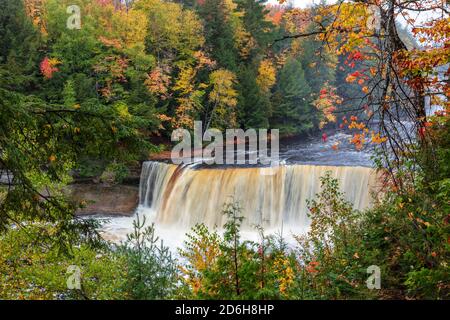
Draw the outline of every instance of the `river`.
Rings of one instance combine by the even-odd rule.
[[[261,167],[213,167],[192,165],[181,166],[160,162],[147,161],[143,164],[140,183],[140,203],[135,215],[145,216],[149,224],[155,222],[157,234],[171,247],[180,246],[190,228],[197,223],[204,223],[210,228],[223,226],[225,218],[221,213],[224,203],[237,200],[242,210],[241,214],[244,218],[242,228],[244,238],[253,239],[257,237],[255,226],[262,225],[268,233],[281,233],[288,238],[295,234],[305,233],[309,224],[307,199],[312,199],[320,190],[320,178],[328,171],[340,181],[342,190],[355,209],[363,209],[371,206],[371,189],[376,183],[376,175],[371,166],[371,150],[358,151],[349,143],[350,135],[336,132],[328,137],[309,139],[305,141],[291,140],[280,144],[280,166],[271,168]],[[106,238],[116,241],[123,240],[131,230],[134,217],[114,217],[102,228]]]

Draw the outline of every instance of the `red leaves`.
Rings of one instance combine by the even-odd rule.
[[[344,63],[344,64],[350,66],[348,67],[354,68],[356,64],[354,62],[363,61],[367,59],[360,51],[356,50],[353,50],[348,56]]]
[[[423,139],[425,138],[426,130],[427,129],[423,126],[418,129],[418,133],[420,138]]]
[[[113,2],[110,0],[97,0],[97,3],[102,6],[105,6],[110,4]]]
[[[320,263],[317,261],[312,260],[308,265],[307,265],[305,269],[307,272],[312,274],[317,273],[319,272],[318,268],[319,268]]]
[[[353,60],[360,61],[364,60],[365,58],[360,51],[353,51],[349,56],[349,60]]]
[[[45,79],[50,79],[53,77],[53,73],[58,71],[60,70],[54,66],[60,63],[55,59],[50,59],[47,57],[46,57],[41,61],[40,66],[40,70]]]

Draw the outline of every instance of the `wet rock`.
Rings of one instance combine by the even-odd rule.
[[[120,185],[84,184],[76,184],[70,186],[70,191],[72,199],[76,201],[85,203],[85,207],[78,210],[77,214],[82,215],[91,215],[95,214],[104,215],[132,215],[137,207],[139,202],[139,190],[138,186]]]

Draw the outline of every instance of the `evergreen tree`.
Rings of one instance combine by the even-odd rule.
[[[287,135],[291,135],[302,134],[313,128],[315,120],[316,113],[311,104],[311,89],[305,78],[305,73],[300,62],[294,58],[290,58],[283,67],[279,74],[277,86],[272,102],[273,106],[272,127],[279,128],[282,134]]]
[[[274,25],[266,19],[268,12],[264,4],[266,0],[236,0],[237,7],[237,11],[243,14],[242,20],[245,30],[250,33],[252,37],[255,41],[255,45],[251,51],[249,58],[251,58],[258,54],[263,52],[274,38]]]
[[[305,77],[314,95],[319,95],[320,90],[323,88],[324,84],[334,85],[336,77],[336,68],[337,58],[332,56],[324,46],[322,41],[313,37],[303,39],[302,44],[302,52],[299,58],[302,64],[303,69],[305,73]],[[309,27],[307,32],[313,32],[315,28]]]
[[[234,34],[233,29],[229,22],[229,17],[227,13],[227,8],[224,0],[209,0],[198,6],[199,13],[204,20],[205,34],[205,39],[207,44],[211,49],[211,56],[218,62],[219,66],[234,72],[237,68],[237,59],[238,53],[234,41]]]
[[[0,7],[2,8],[0,12],[0,87],[7,87],[12,90],[25,90],[30,89],[31,82],[33,81],[38,69],[36,67],[39,58],[38,49],[40,42],[40,38],[38,33],[31,22],[26,15],[24,5],[22,1],[12,0],[0,0]]]
[[[245,128],[268,128],[268,121],[270,109],[270,100],[261,90],[258,86],[256,79],[257,72],[255,71],[253,67],[243,67],[239,75],[238,118],[240,125]]]

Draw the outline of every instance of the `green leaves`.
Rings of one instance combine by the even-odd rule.
[[[147,226],[145,217],[141,219],[138,215],[133,223],[134,229],[132,233],[128,235],[127,241],[123,245],[118,247],[119,255],[123,256],[127,264],[127,281],[125,285],[125,289],[129,294],[129,298],[141,300],[148,299],[152,300],[159,299],[166,299],[171,297],[175,290],[177,282],[178,273],[175,261],[168,247],[164,246],[163,242],[156,238],[154,224]]]

